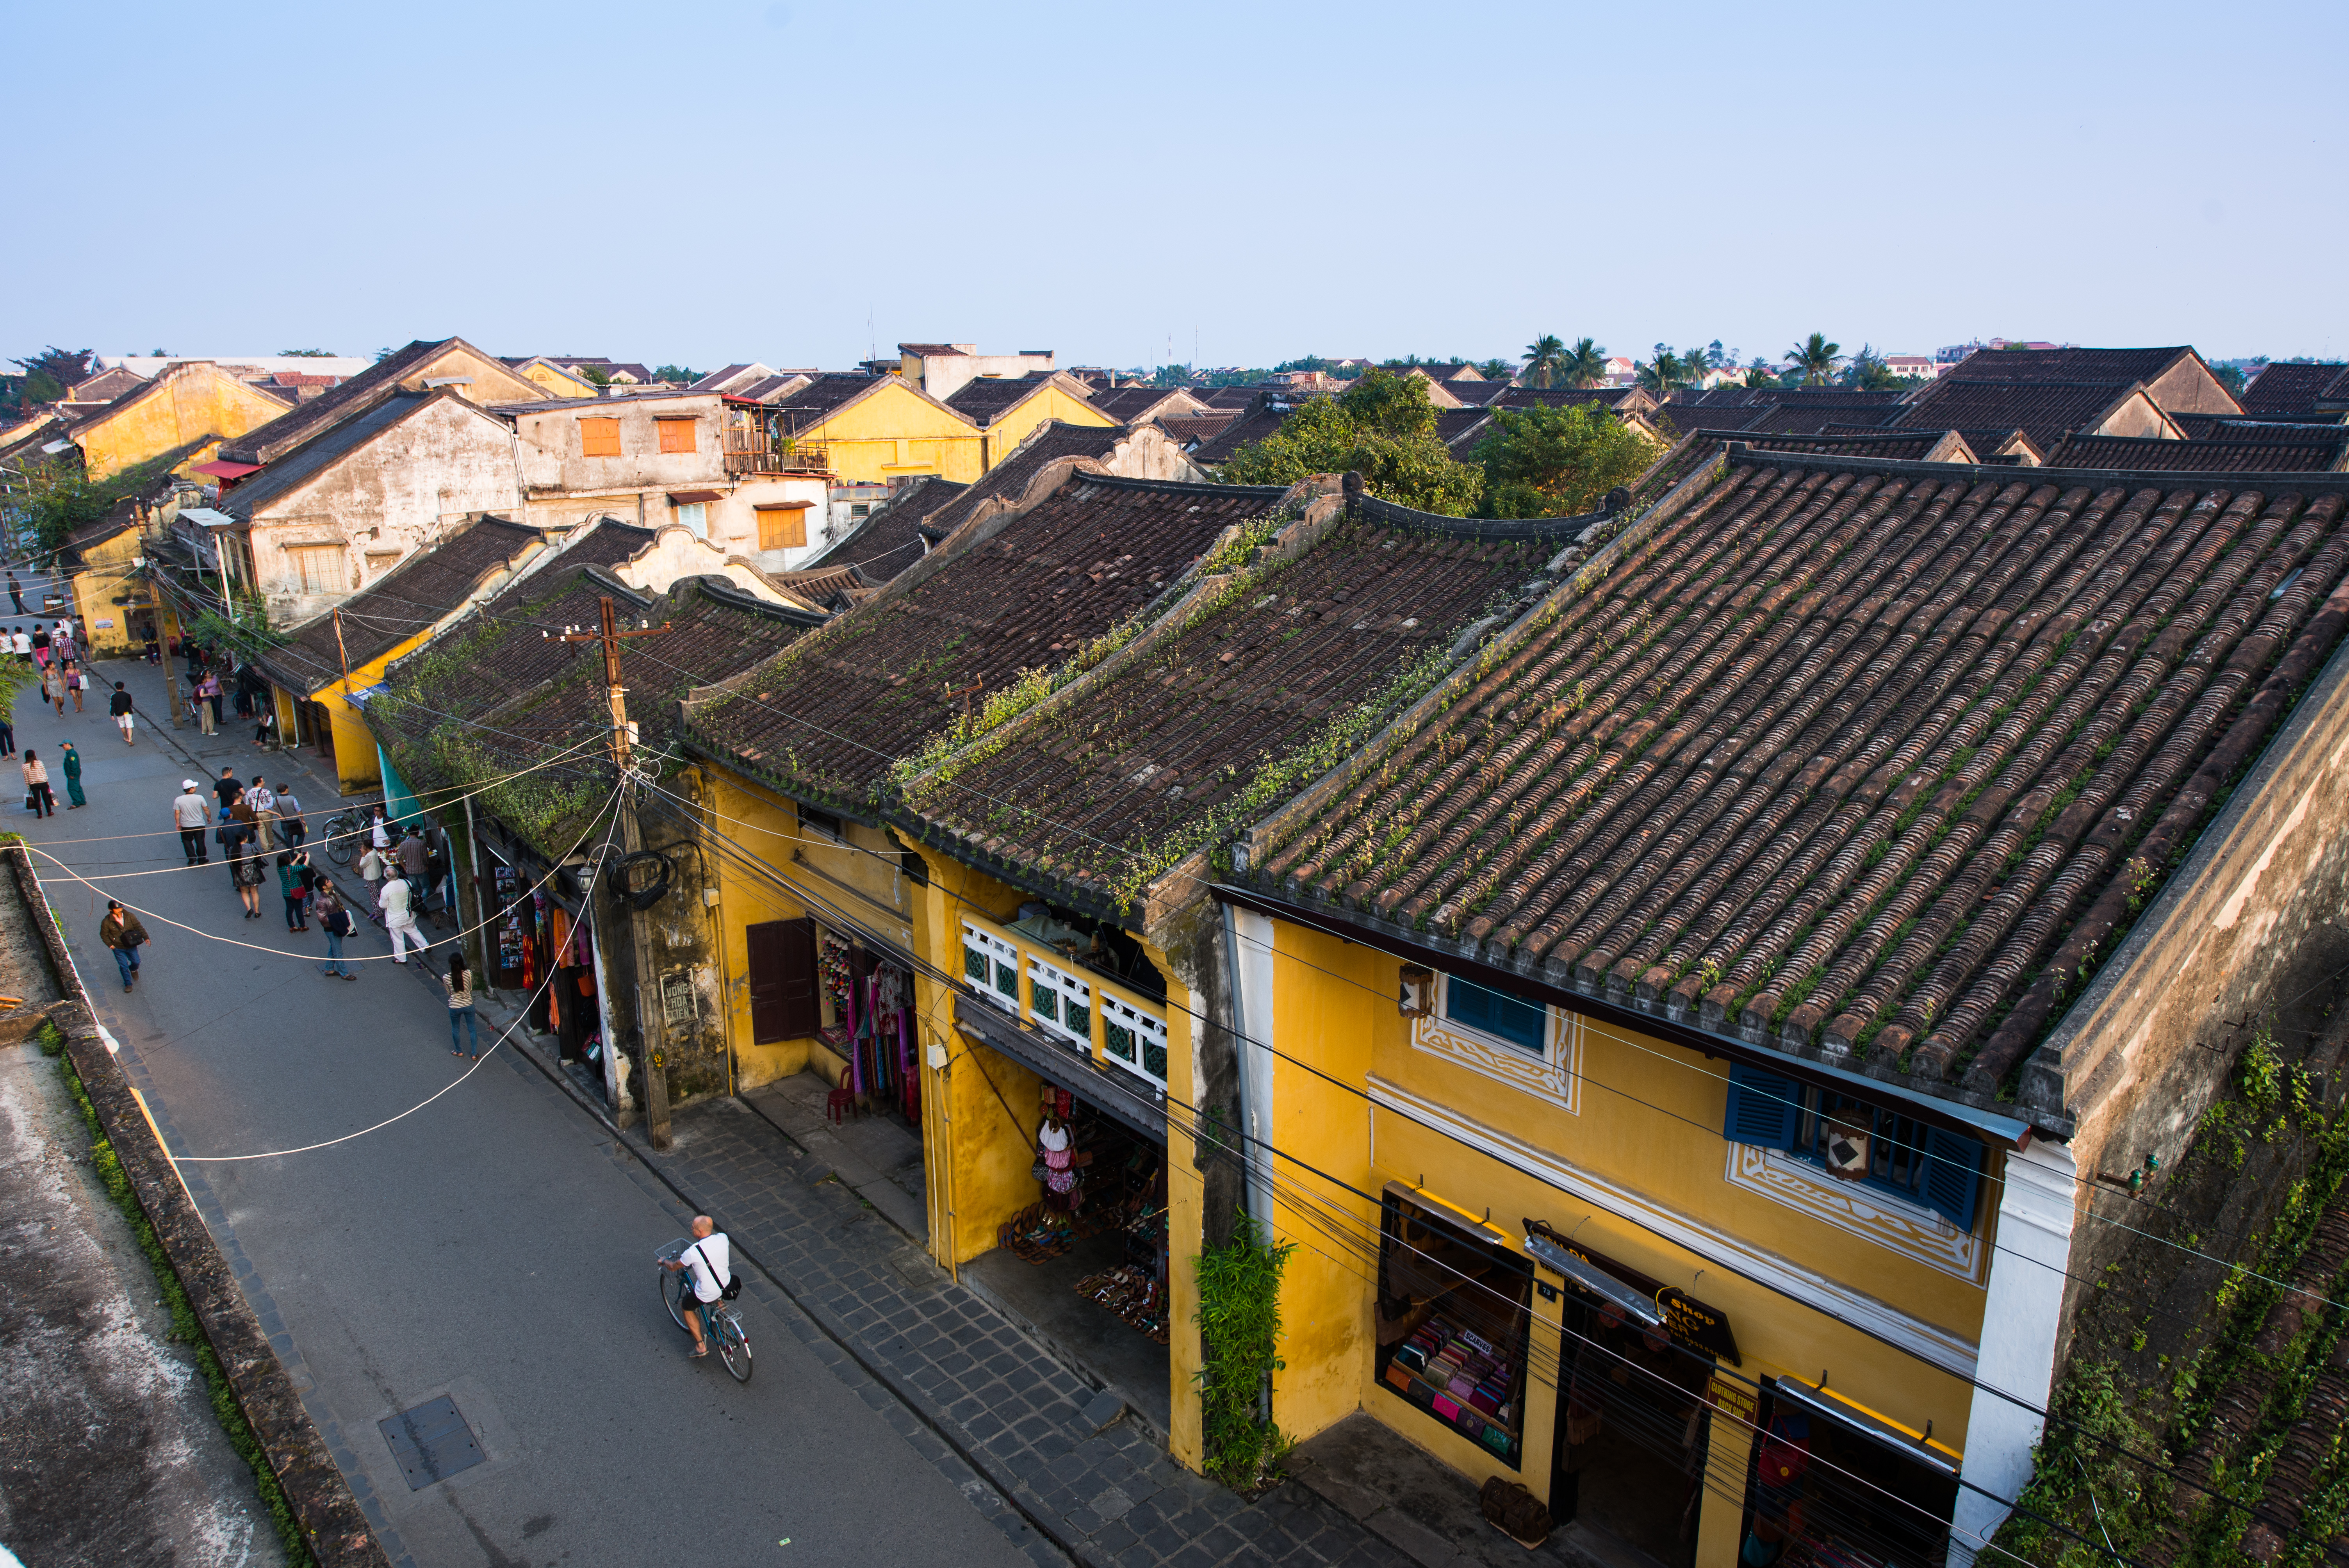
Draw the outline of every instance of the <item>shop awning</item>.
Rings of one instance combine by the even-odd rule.
[[[722,499],[723,492],[711,490],[698,490],[678,492],[668,492],[668,499],[672,505],[683,505],[703,503]]]
[[[195,466],[192,472],[208,475],[223,480],[234,480],[260,470],[262,465],[222,459]]]
[[[782,510],[802,510],[811,509],[814,503],[804,500],[753,503],[753,511],[764,511]]]
[[[237,526],[238,520],[232,515],[209,508],[182,508],[176,514],[177,520],[209,529],[214,529]]]
[[[1143,1082],[1116,1069],[1096,1067],[1089,1058],[1025,1026],[1010,1015],[966,995],[956,996],[956,1022],[965,1031],[1143,1137],[1162,1145],[1166,1141],[1166,1114],[1163,1100]]]

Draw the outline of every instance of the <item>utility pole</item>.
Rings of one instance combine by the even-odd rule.
[[[560,640],[569,643],[595,642],[602,644],[611,727],[612,753],[619,781],[617,805],[619,835],[625,854],[635,855],[642,847],[635,789],[632,756],[634,727],[626,718],[619,653],[622,641],[667,633],[671,624],[625,631],[616,629],[615,601],[608,595],[600,597],[600,631],[562,634]],[[635,973],[638,1025],[644,1046],[646,1108],[649,1140],[656,1149],[666,1150],[672,1143],[665,1071],[663,1007],[642,915],[631,900],[628,916]]]

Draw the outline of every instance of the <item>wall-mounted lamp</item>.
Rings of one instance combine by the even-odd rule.
[[[1405,1016],[1420,1017],[1432,1016],[1434,1008],[1436,975],[1431,968],[1404,965],[1400,971],[1399,1012]]]

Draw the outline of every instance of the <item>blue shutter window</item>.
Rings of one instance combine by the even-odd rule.
[[[1923,1172],[1920,1193],[1925,1203],[1964,1232],[1971,1232],[1985,1155],[1982,1144],[1961,1135],[1935,1128],[1926,1130]]]
[[[1548,1008],[1454,976],[1446,976],[1444,1015],[1449,1020],[1506,1042],[1537,1057],[1546,1053]]]
[[[1723,1137],[1733,1142],[1787,1150],[1794,1146],[1801,1109],[1802,1088],[1795,1079],[1742,1065],[1731,1066]]]

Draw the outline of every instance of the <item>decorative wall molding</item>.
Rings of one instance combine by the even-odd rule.
[[[1979,1235],[1961,1232],[1937,1213],[1862,1182],[1841,1180],[1785,1151],[1732,1141],[1723,1179],[1730,1186],[1754,1192],[1959,1279],[1981,1284],[1987,1248]]]
[[[1960,1377],[1971,1378],[1978,1356],[1975,1343],[1950,1330],[1911,1316],[1866,1294],[1577,1167],[1556,1155],[1448,1109],[1373,1075],[1365,1085],[1371,1103],[1486,1154],[1558,1191],[1564,1191],[1677,1244],[1705,1261],[1811,1306],[1824,1315],[1865,1333]],[[1377,1158],[1373,1119],[1372,1158]]]
[[[1444,1018],[1439,1014],[1413,1019],[1413,1042],[1414,1047],[1578,1115],[1582,1057],[1582,1018],[1553,1006],[1548,1012],[1547,1049],[1538,1057],[1516,1047]]]

